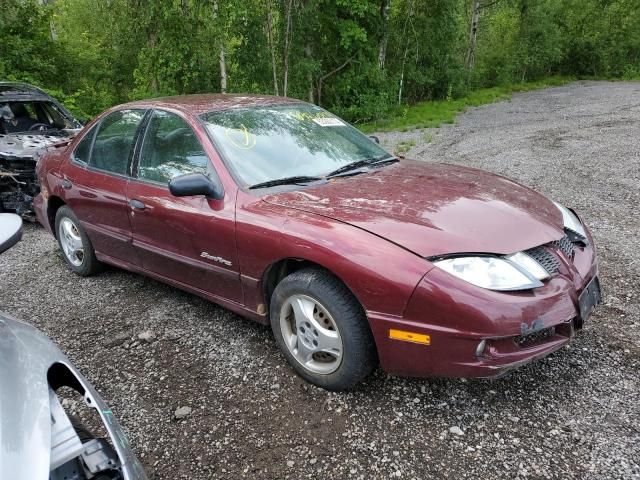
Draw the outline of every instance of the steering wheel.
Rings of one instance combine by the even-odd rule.
[[[43,123],[36,123],[29,127],[28,131],[38,130],[42,131],[50,129],[50,125]]]

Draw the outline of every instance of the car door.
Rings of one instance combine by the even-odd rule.
[[[145,114],[145,110],[130,109],[113,112],[105,117],[83,137],[74,150],[71,159],[62,170],[66,202],[77,216],[85,228],[99,257],[107,257],[113,261],[140,266],[142,262],[132,244],[131,225],[129,219],[129,208],[126,196],[132,155],[138,129]]]
[[[178,283],[220,298],[242,304],[242,295],[235,240],[234,198],[226,194],[222,200],[209,199],[204,196],[176,197],[169,192],[168,181],[175,176],[194,173],[216,176],[216,172],[195,132],[185,119],[174,113],[156,109],[150,116],[134,166],[134,174],[127,191],[133,235],[133,243],[141,258],[144,269]]]

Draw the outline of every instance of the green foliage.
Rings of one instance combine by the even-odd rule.
[[[401,155],[407,153],[411,148],[415,146],[415,141],[411,140],[407,140],[399,142],[396,146],[395,145],[394,151],[396,154]]]
[[[0,44],[0,78],[6,78],[10,80],[23,80],[38,84],[56,81],[58,54],[56,46],[51,37],[50,24],[51,10],[45,6],[40,5],[36,0],[3,0],[0,18],[0,36],[2,40]]]
[[[286,83],[286,95],[316,102],[366,129],[432,126],[454,121],[455,114],[470,105],[494,101],[534,82],[556,76],[588,76],[631,79],[640,78],[640,1],[628,0],[481,0],[474,63],[468,64],[473,0],[58,0],[49,3],[38,0],[4,0],[0,20],[0,78],[33,83],[51,91],[80,117],[90,117],[115,104],[151,96],[219,91],[225,77],[228,92],[283,93]]]

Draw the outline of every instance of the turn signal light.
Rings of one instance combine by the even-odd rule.
[[[427,345],[431,345],[431,340],[429,335],[400,330],[394,329],[389,329],[389,338],[396,340],[398,340],[421,344]]]

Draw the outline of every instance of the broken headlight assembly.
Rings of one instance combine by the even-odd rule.
[[[579,241],[585,242],[587,238],[586,232],[583,225],[574,213],[570,210],[557,202],[553,202],[554,204],[562,214],[564,230],[565,229],[569,235],[572,242]]]
[[[482,288],[500,291],[509,291],[524,290],[543,286],[542,281],[550,276],[548,272],[535,260],[525,253],[520,252],[503,257],[491,256],[460,256],[433,261],[435,266],[467,282]]]
[[[537,260],[524,252],[519,252],[514,254],[505,256],[459,256],[437,259],[433,262],[435,266],[467,282],[482,288],[499,291],[510,291],[525,290],[542,286],[542,281],[549,278],[550,274]],[[562,215],[564,229],[571,243],[587,244],[587,235],[584,227],[576,215],[570,210],[557,202],[553,202]]]

